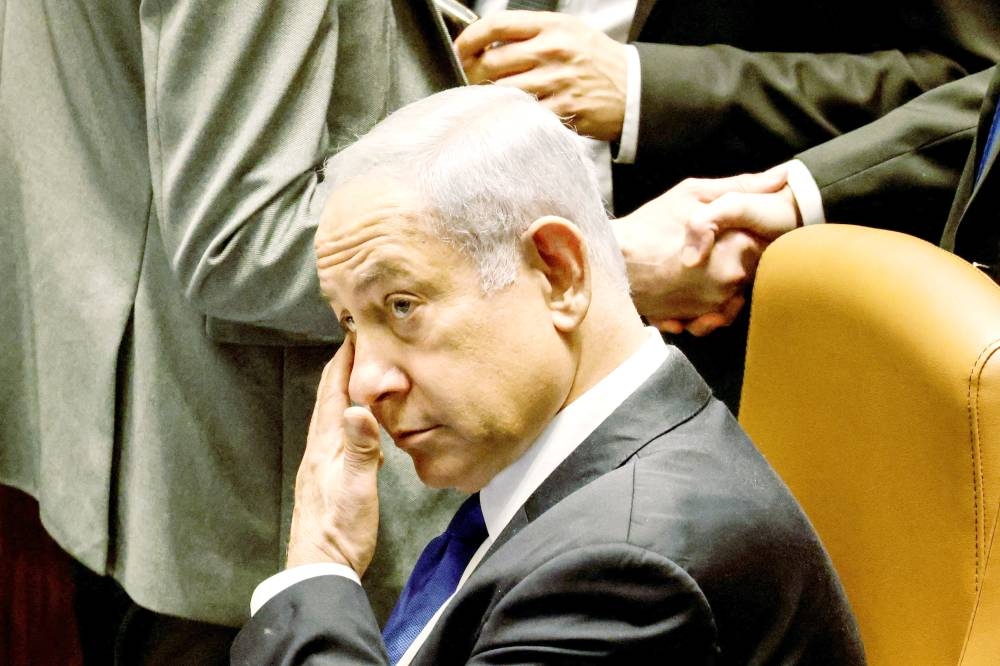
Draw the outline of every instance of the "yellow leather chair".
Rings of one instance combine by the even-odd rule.
[[[778,239],[763,255],[754,287],[740,421],[803,506],[831,555],[859,624],[871,666],[1000,666],[1000,533],[996,530],[1000,508],[1000,288],[971,265],[926,242],[895,232],[843,225],[822,225],[798,230]]]

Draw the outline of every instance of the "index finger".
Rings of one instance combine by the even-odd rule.
[[[690,186],[697,197],[704,203],[708,203],[730,192],[743,193],[775,193],[787,184],[787,168],[783,163],[765,171],[756,173],[745,173],[733,176],[714,178],[697,178],[689,179]]]
[[[743,230],[770,241],[798,227],[800,215],[790,190],[786,193],[782,190],[772,193],[745,193],[729,192],[692,214],[691,226],[695,228],[713,226],[718,230]]]
[[[704,314],[687,324],[686,328],[688,332],[697,337],[703,337],[720,328],[731,325],[745,303],[745,299],[742,294],[736,294],[730,299],[717,311]]]
[[[348,337],[341,345],[330,361],[325,365],[317,390],[317,397],[310,423],[307,441],[307,449],[315,442],[327,439],[324,435],[333,429],[338,430],[342,427],[344,412],[350,405],[348,389],[354,357],[354,348],[353,343]]]
[[[472,23],[455,39],[455,46],[460,60],[477,57],[491,45],[497,42],[520,41],[532,38],[542,31],[542,12],[513,10],[500,12]]]

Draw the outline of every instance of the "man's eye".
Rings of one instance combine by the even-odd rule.
[[[412,311],[414,305],[412,300],[405,298],[396,297],[391,300],[389,304],[390,313],[397,319],[405,319]]]
[[[340,324],[341,328],[348,332],[355,332],[356,328],[354,320],[351,315],[345,315],[340,318]]]

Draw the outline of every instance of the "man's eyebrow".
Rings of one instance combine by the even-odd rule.
[[[372,266],[368,267],[358,275],[354,288],[355,292],[362,292],[370,288],[375,282],[385,279],[410,277],[410,272],[395,263],[381,260],[375,262]]]

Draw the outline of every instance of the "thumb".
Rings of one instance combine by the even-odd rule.
[[[362,473],[376,471],[382,462],[382,453],[377,422],[371,412],[360,406],[350,406],[344,412],[344,442],[343,449],[345,466]]]
[[[681,253],[681,262],[685,267],[692,268],[701,264],[707,260],[714,245],[719,228],[711,216],[695,213],[691,217],[685,226],[685,241]]]

